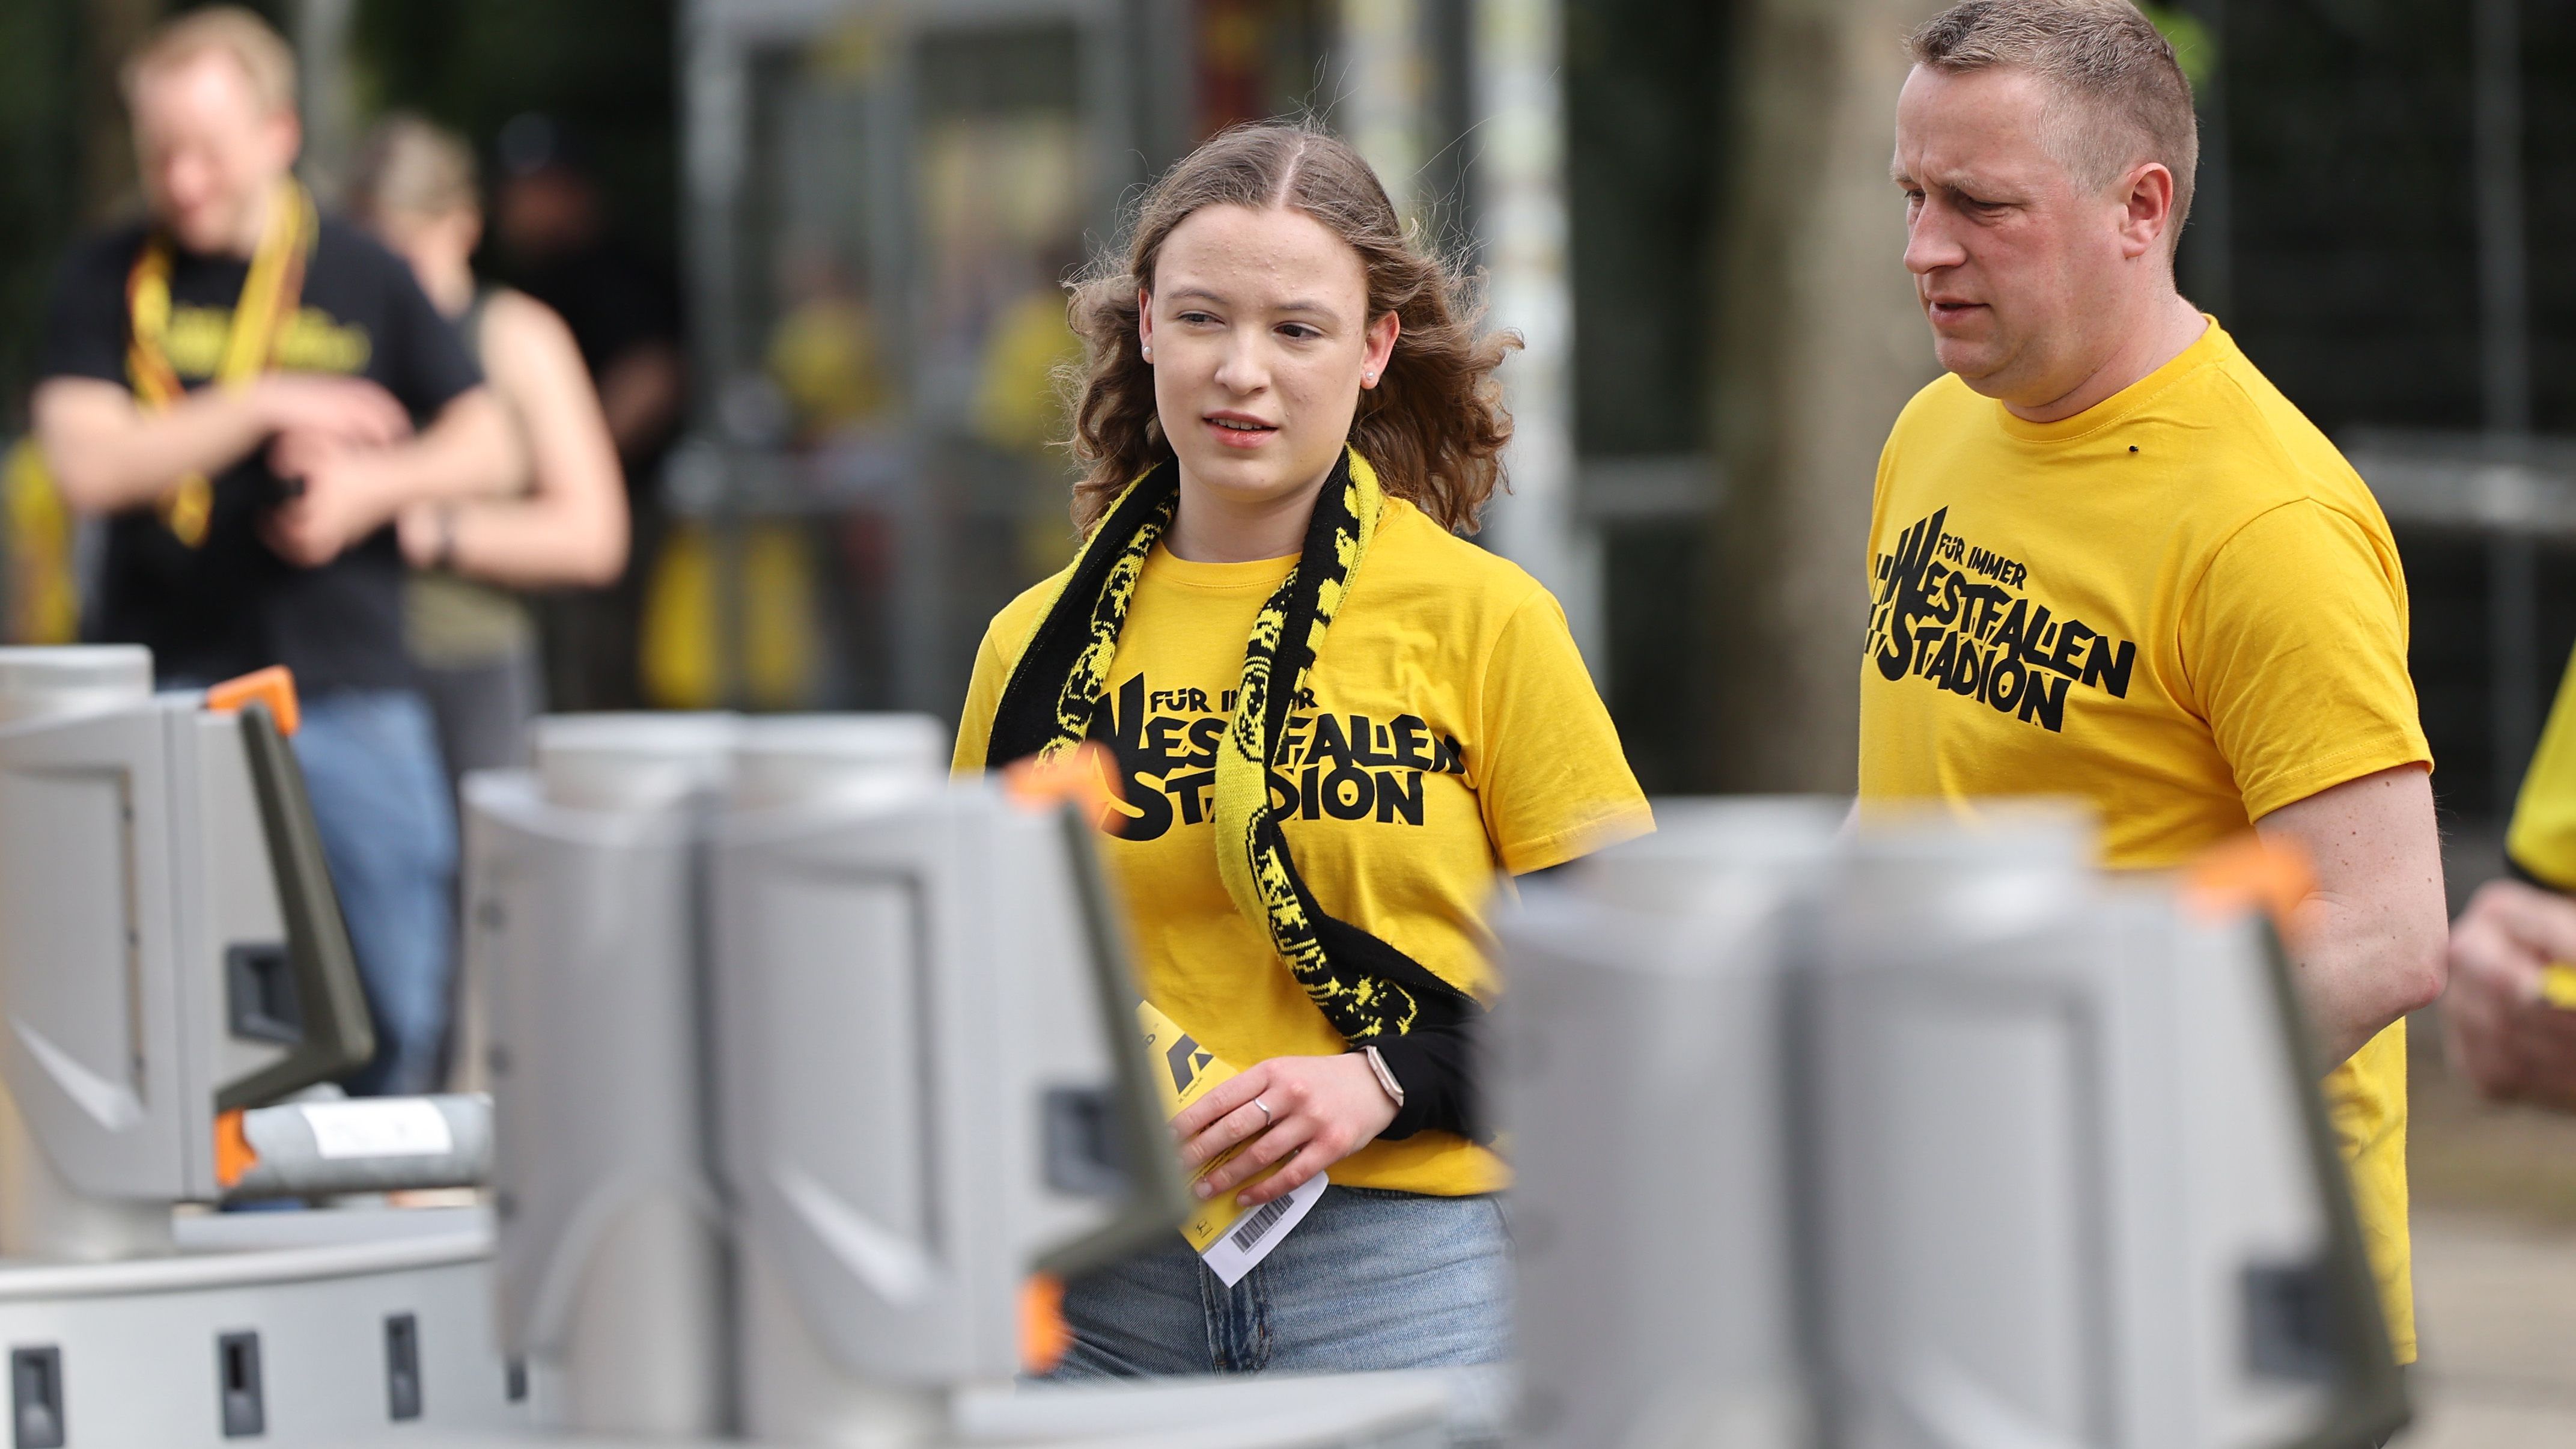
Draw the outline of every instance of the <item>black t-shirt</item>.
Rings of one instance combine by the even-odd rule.
[[[402,631],[401,593],[404,565],[391,527],[380,531],[319,568],[298,568],[275,555],[259,537],[259,521],[282,495],[263,446],[216,476],[208,531],[198,548],[180,542],[153,506],[128,510],[111,518],[99,590],[84,629],[97,641],[145,643],[165,679],[217,680],[283,662],[306,691],[407,686],[414,679]],[[423,425],[483,378],[453,327],[424,296],[408,266],[358,229],[326,217],[305,271],[298,314],[287,325],[276,354],[279,369],[363,376],[385,387]],[[129,384],[127,283],[147,233],[138,224],[83,243],[66,259],[53,292],[39,373]],[[173,259],[168,350],[174,369],[191,390],[211,382],[249,266],[244,260],[182,253]]]

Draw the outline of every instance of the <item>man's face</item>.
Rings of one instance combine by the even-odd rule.
[[[266,196],[293,165],[301,135],[292,109],[271,109],[262,101],[240,63],[221,51],[204,51],[146,71],[138,77],[131,102],[141,181],[153,211],[182,247],[194,252],[247,254],[255,245]]]
[[[596,194],[585,179],[561,167],[550,166],[534,172],[506,179],[498,190],[496,220],[501,245],[514,256],[527,261],[543,261],[574,251],[588,242],[597,230],[598,210]]]
[[[2038,407],[2072,393],[2100,363],[2108,335],[2128,316],[2122,292],[2134,285],[2133,244],[2123,240],[2128,200],[2117,186],[2098,192],[2086,186],[2042,144],[2048,97],[2044,83],[2026,73],[2000,68],[1955,75],[1917,66],[1900,93],[1893,175],[1907,197],[1908,243],[1904,257],[1933,332],[1938,361],[1980,393],[2013,404]]]

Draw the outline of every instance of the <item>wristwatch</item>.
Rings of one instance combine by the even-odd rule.
[[[1404,1089],[1384,1060],[1378,1048],[1372,1044],[1361,1048],[1380,1086],[1400,1111],[1406,1102]]]

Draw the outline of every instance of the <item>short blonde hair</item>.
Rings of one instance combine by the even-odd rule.
[[[2168,245],[2177,244],[2193,198],[2199,143],[2192,91],[2169,42],[2130,0],[1965,0],[1932,19],[1913,34],[1908,48],[1915,64],[1949,75],[1998,68],[2022,71],[2040,79],[2056,93],[2047,138],[2051,152],[2084,184],[2099,190],[2141,160],[2161,163],[2174,177],[2173,219]]]
[[[272,114],[297,108],[297,62],[290,44],[261,16],[239,5],[219,4],[187,11],[157,25],[126,61],[120,73],[121,87],[130,107],[143,77],[212,52],[228,55],[242,68],[255,96]]]
[[[363,221],[380,222],[388,217],[441,218],[478,206],[476,166],[471,149],[455,134],[413,113],[395,112],[380,120],[361,144],[350,171],[345,200],[349,211]]]

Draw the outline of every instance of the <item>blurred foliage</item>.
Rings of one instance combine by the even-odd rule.
[[[80,10],[77,0],[9,0],[0,6],[0,434],[24,426],[24,405],[48,287],[57,261],[78,223]]]
[[[569,127],[590,159],[619,231],[639,252],[667,264],[674,254],[677,185],[675,0],[359,0],[352,47],[358,106],[363,115],[394,107],[416,110],[461,131],[476,145],[488,171],[493,141],[504,122],[523,111],[545,111]]]
[[[2195,91],[2203,89],[2217,69],[2220,59],[2215,34],[2201,18],[2176,6],[2142,2],[2140,9],[2174,49],[2177,62]]]

